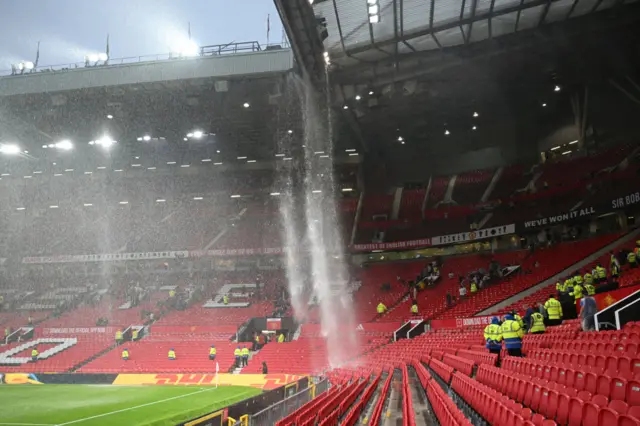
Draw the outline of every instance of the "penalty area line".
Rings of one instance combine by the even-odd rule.
[[[54,425],[37,425],[40,426],[61,426],[73,424],[94,419],[108,416],[128,411],[134,410],[140,408],[154,405],[166,402],[191,396],[199,393],[211,391],[218,388],[211,388],[209,389],[204,389],[186,394],[160,400],[136,406],[114,411],[88,417]]]

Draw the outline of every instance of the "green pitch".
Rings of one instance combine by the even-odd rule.
[[[259,394],[262,390],[246,387],[203,387],[153,386],[45,385],[2,385],[0,389],[0,425],[29,426],[56,426],[71,425],[86,426],[109,425],[172,426],[206,414]]]

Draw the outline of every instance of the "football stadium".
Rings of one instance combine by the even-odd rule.
[[[192,40],[191,23],[182,48],[160,55],[118,59],[108,36],[105,48],[62,66],[44,65],[40,43],[34,60],[15,61],[0,80],[0,425],[28,426],[103,425],[327,426],[346,425],[640,426],[640,213],[640,2],[627,0],[274,0],[267,21],[267,41]],[[274,44],[272,26],[282,24],[282,39]]]

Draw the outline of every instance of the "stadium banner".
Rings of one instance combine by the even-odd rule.
[[[431,320],[430,325],[432,330],[447,328],[465,328],[470,326],[479,325],[487,325],[491,323],[491,319],[495,316],[493,315],[488,316],[465,318],[448,319],[440,320]]]
[[[525,221],[520,225],[523,230],[550,226],[580,220],[613,212],[617,210],[626,208],[640,203],[640,191],[636,191],[615,198],[606,203],[601,203],[595,206],[590,206],[570,211],[563,211],[548,217],[540,218]]]
[[[117,327],[79,327],[77,328],[43,328],[39,334],[47,336],[57,335],[64,334],[105,334],[105,333],[114,335],[118,329]]]
[[[189,256],[189,251],[166,251],[162,252],[151,252],[129,253],[96,254],[78,255],[61,255],[51,256],[25,257],[21,260],[23,264],[41,264],[64,263],[99,262],[125,261],[132,260],[150,260],[173,259],[181,259]]]
[[[557,214],[547,217],[526,221],[523,224],[523,228],[526,229],[550,226],[583,218],[592,216],[596,214],[596,209],[593,207],[588,207],[566,212],[561,212]]]
[[[432,239],[428,238],[414,240],[380,243],[356,244],[350,247],[352,251],[361,251],[368,252],[378,250],[390,250],[407,249],[420,247],[427,246],[431,246],[431,240]]]
[[[624,298],[639,290],[640,290],[640,284],[638,285],[634,285],[600,293],[598,293],[593,296],[596,302],[597,310],[598,312],[606,308]],[[576,301],[576,308],[579,315],[581,309],[580,300]]]
[[[282,323],[282,322],[281,318],[267,318],[266,321],[266,329],[268,330],[272,330],[276,331],[281,329]]]
[[[515,224],[505,225],[496,227],[481,229],[473,231],[447,235],[445,236],[433,237],[431,240],[433,246],[463,243],[467,243],[476,241],[515,233]]]
[[[213,333],[235,335],[237,328],[236,326],[175,326],[153,325],[148,328],[151,333],[175,334],[198,333]]]
[[[204,374],[119,374],[113,382],[114,385],[165,385],[188,386],[241,386],[252,387],[264,390],[270,390],[295,382],[303,377],[302,375],[280,374],[225,374]]]
[[[274,247],[270,248],[250,248],[228,249],[204,250],[194,250],[189,252],[189,257],[195,257],[193,258],[204,257],[238,256],[257,255],[278,255],[286,252],[286,248],[280,247]]]

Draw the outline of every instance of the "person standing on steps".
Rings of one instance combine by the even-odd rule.
[[[502,347],[502,340],[503,340],[500,322],[498,317],[493,317],[490,324],[485,327],[484,332],[484,336],[486,343],[486,347],[490,353],[496,353],[499,357]]]
[[[513,315],[507,314],[504,321],[501,326],[501,331],[505,346],[510,356],[521,357],[522,355],[521,351],[522,347],[522,339],[524,335],[524,332],[519,322],[514,319]]]

